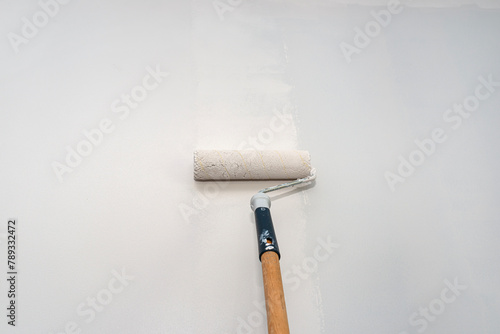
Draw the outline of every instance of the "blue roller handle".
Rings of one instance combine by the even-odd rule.
[[[278,257],[281,257],[275,232],[269,208],[263,207],[259,207],[254,210],[255,217],[257,237],[258,242],[259,256],[259,260],[261,260],[261,257],[264,252],[272,251],[277,253]]]

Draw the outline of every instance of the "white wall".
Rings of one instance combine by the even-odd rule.
[[[500,15],[495,1],[417,1],[398,3],[329,1],[73,1],[65,3],[26,1],[0,2],[1,67],[0,86],[1,185],[0,262],[6,276],[7,219],[17,218],[17,328],[7,325],[7,280],[0,279],[1,333],[265,333],[261,272],[249,199],[257,190],[275,182],[194,183],[192,175],[192,151],[197,148],[309,149],[319,175],[315,187],[274,196],[272,211],[280,245],[291,333],[499,333],[499,193],[498,159],[500,86],[484,86],[483,80],[500,81]],[[474,111],[455,113],[453,104],[476,103]],[[69,158],[68,151],[78,149],[88,156]],[[414,161],[418,166],[399,167],[401,159]],[[425,156],[414,141],[427,143]],[[371,37],[362,37],[359,31],[370,28]],[[92,136],[95,144],[86,144],[86,133]],[[125,101],[130,93],[141,101]],[[386,181],[389,171],[394,183]]]

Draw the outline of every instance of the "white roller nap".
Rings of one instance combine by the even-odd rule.
[[[281,179],[296,179],[305,177],[310,175],[311,169],[310,156],[308,151],[296,150],[283,151],[229,150],[199,150],[194,152],[194,176],[195,180],[236,180]]]

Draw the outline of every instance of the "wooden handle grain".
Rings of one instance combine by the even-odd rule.
[[[269,251],[262,254],[261,259],[266,305],[268,329],[268,334],[289,334],[289,327],[287,317],[286,307],[281,274],[278,254],[272,251]]]

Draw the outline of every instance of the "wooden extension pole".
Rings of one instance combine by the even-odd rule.
[[[271,251],[269,251],[262,254],[261,258],[266,306],[267,315],[268,333],[271,334],[289,334],[289,327],[287,317],[286,307],[283,287],[281,274],[278,253]]]

